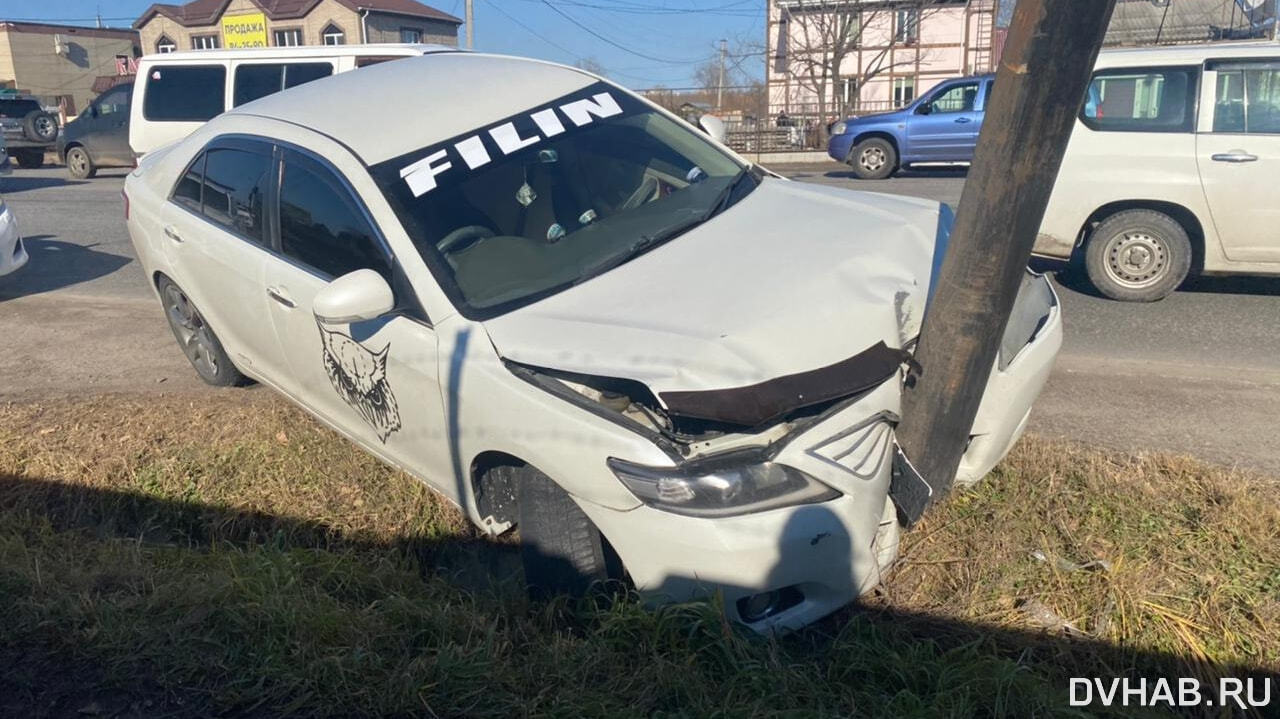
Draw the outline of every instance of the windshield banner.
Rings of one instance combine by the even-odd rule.
[[[381,163],[369,169],[380,185],[399,194],[406,191],[413,198],[421,197],[445,184],[461,181],[469,174],[498,159],[534,148],[546,139],[568,134],[603,119],[624,115],[637,110],[639,103],[621,91],[604,83],[598,84],[469,133]]]

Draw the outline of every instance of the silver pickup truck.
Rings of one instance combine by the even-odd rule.
[[[20,167],[37,168],[43,164],[45,152],[54,146],[58,135],[59,127],[57,118],[43,109],[35,99],[17,96],[0,96],[0,128],[7,144],[9,153]]]

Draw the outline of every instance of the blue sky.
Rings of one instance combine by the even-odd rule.
[[[660,85],[679,87],[692,85],[695,66],[716,56],[719,38],[729,39],[731,52],[737,39],[764,42],[764,0],[475,0],[476,46],[478,50],[515,54],[571,63],[582,58],[594,58],[616,82],[638,88]],[[4,0],[0,19],[25,19],[88,25],[99,12],[109,26],[126,26],[152,3],[147,0]],[[462,17],[464,0],[426,0],[429,5]],[[752,77],[761,77],[763,70],[759,57],[737,58],[737,64]]]

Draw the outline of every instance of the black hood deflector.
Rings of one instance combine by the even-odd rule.
[[[659,396],[671,414],[696,419],[724,422],[751,427],[760,426],[796,410],[859,393],[877,386],[895,375],[904,363],[911,364],[915,361],[907,351],[889,347],[882,341],[851,358],[817,369],[780,377],[742,387],[714,390],[662,392]]]

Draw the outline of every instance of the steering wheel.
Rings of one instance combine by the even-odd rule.
[[[625,200],[619,209],[626,210],[633,209],[643,204],[647,201],[656,193],[659,188],[659,181],[651,175],[647,175],[638,188]]]
[[[494,237],[495,233],[487,227],[476,225],[467,225],[454,230],[444,237],[437,245],[437,249],[442,253],[448,253],[454,251],[457,245],[470,244]]]

